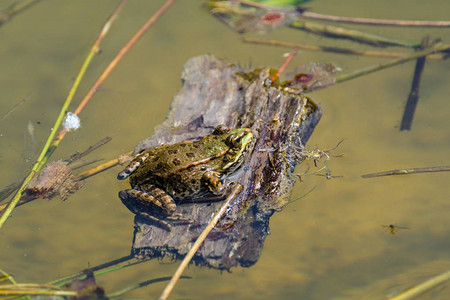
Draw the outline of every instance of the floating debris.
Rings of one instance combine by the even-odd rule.
[[[65,117],[63,121],[63,126],[66,131],[68,131],[68,132],[77,130],[81,126],[79,117],[75,113],[69,112],[68,112]]]
[[[83,184],[79,182],[78,177],[72,174],[72,171],[65,161],[60,160],[58,161],[49,163],[45,168],[38,173],[35,178],[30,181],[25,190],[25,195],[32,197],[51,200],[50,199],[58,195],[60,196],[61,200],[65,201],[69,195],[81,188]]]

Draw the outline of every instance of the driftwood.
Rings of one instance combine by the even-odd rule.
[[[174,97],[171,108],[166,120],[156,128],[154,136],[140,143],[135,151],[164,143],[174,143],[184,140],[194,139],[211,133],[218,124],[223,124],[233,127],[250,127],[258,138],[252,154],[241,168],[224,181],[236,181],[243,186],[243,190],[237,197],[220,223],[210,234],[193,259],[198,264],[225,270],[238,265],[247,267],[253,265],[260,256],[265,238],[269,231],[269,218],[275,211],[279,211],[287,205],[295,179],[292,175],[296,164],[300,163],[302,159],[300,152],[321,116],[321,109],[310,99],[302,95],[287,92],[284,88],[271,81],[274,72],[268,68],[261,68],[245,74],[238,65],[218,60],[209,55],[192,58],[186,63],[182,76],[183,86],[180,92]],[[220,205],[220,201],[195,201],[178,205],[177,212],[197,221],[199,225],[185,224],[176,224],[170,232],[136,215],[132,255],[142,258],[158,258],[166,255],[175,259],[182,259]]]

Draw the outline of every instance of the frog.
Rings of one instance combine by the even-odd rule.
[[[254,137],[252,130],[248,128],[237,128],[233,129],[224,125],[218,125],[213,132],[195,141],[185,141],[173,144],[166,144],[142,150],[135,155],[130,163],[116,176],[120,180],[128,178],[132,189],[126,189],[119,192],[119,197],[125,206],[132,212],[154,222],[158,226],[170,231],[172,227],[171,223],[192,223],[192,221],[180,214],[176,214],[177,205],[187,201],[196,201],[209,195],[224,197],[230,192],[231,186],[237,184],[234,182],[224,183],[224,177],[234,172],[240,168],[253,147]]]

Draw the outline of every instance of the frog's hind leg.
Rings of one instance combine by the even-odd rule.
[[[166,192],[159,188],[154,186],[148,186],[148,192],[146,192],[134,189],[127,189],[119,192],[119,196],[125,206],[131,211],[136,214],[145,211],[159,210],[159,213],[168,216],[174,213],[176,209],[176,205],[172,197],[169,196]]]

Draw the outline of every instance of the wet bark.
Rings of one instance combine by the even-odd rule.
[[[193,259],[195,263],[215,268],[227,270],[238,265],[247,267],[253,265],[261,254],[265,238],[269,231],[269,219],[274,212],[282,210],[288,203],[295,180],[293,175],[294,167],[301,162],[300,147],[304,146],[321,116],[321,109],[308,97],[287,91],[276,83],[270,82],[273,72],[267,67],[244,73],[238,65],[219,60],[210,55],[206,55],[193,58],[187,62],[182,74],[183,89],[174,97],[167,119],[155,129],[155,135],[137,145],[136,152],[141,149],[166,143],[174,143],[210,134],[217,125],[224,124],[233,127],[250,127],[257,138],[253,151],[245,163],[240,169],[224,180],[240,183],[244,190],[235,198],[226,215],[210,234]],[[140,216],[136,216],[132,255],[144,258],[158,258],[164,256],[169,256],[175,259],[182,259],[220,205],[222,201],[193,201],[178,205],[177,212],[196,221],[196,225],[188,224],[174,225],[171,231],[158,227]]]

